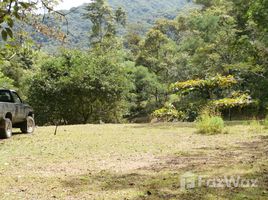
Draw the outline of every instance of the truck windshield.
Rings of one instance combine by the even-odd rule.
[[[12,102],[12,99],[9,91],[0,91],[0,102]]]
[[[13,92],[12,91],[12,96],[15,103],[22,103],[21,99],[20,98],[17,93]]]

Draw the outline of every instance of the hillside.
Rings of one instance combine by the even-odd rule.
[[[164,0],[160,1],[150,0],[109,0],[109,3],[113,9],[114,8],[123,7],[127,13],[128,19],[128,28],[137,29],[142,33],[143,33],[151,27],[157,19],[161,18],[165,18],[172,19],[177,15],[179,11],[185,9],[191,5],[190,0]],[[79,7],[70,9],[69,11],[61,11],[71,13],[67,15],[68,23],[68,27],[70,34],[68,37],[68,46],[77,47],[83,48],[87,46],[87,38],[90,27],[90,21],[83,18],[84,9],[86,4]],[[46,48],[54,47],[60,45],[58,42],[50,38],[37,34],[34,37],[36,41]],[[66,23],[59,24],[65,32],[66,30]]]

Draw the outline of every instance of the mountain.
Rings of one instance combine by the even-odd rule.
[[[154,0],[108,0],[111,7],[115,9],[116,8],[121,7],[127,12],[128,20],[127,19],[128,28],[133,27],[131,28],[138,29],[143,34],[154,24],[157,19],[162,18],[173,19],[182,10],[186,9],[192,5],[191,1],[187,0],[160,0],[162,1]],[[83,18],[83,13],[85,13],[85,9],[84,9],[87,4],[84,4],[76,8],[72,8],[68,11],[61,11],[69,14],[67,16],[69,33],[67,40],[67,45],[72,47],[83,48],[88,46],[88,35],[90,28],[90,21]],[[40,36],[40,34],[34,35],[34,39],[46,49],[56,48],[54,46],[61,46],[60,42],[54,40],[45,36]],[[60,25],[65,32],[67,28],[67,23],[65,22]]]

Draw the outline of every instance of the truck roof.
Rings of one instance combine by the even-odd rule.
[[[17,92],[15,90],[7,89],[0,89],[0,91],[6,91]]]

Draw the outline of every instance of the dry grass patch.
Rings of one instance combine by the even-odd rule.
[[[227,127],[230,133],[210,136],[197,134],[194,125],[181,123],[175,124],[168,124],[118,125],[88,125],[60,127],[56,136],[53,135],[55,127],[39,127],[34,135],[15,135],[12,139],[0,141],[0,199],[103,199],[216,199],[243,199],[246,195],[247,199],[266,199],[268,184],[267,173],[268,165],[267,161],[268,153],[268,135],[266,131],[259,133],[251,133],[248,126],[236,125]],[[257,177],[260,181],[260,187],[252,189],[244,188],[229,189],[197,188],[193,190],[185,191],[180,191],[180,176],[189,171],[207,176],[238,175],[249,177]]]

